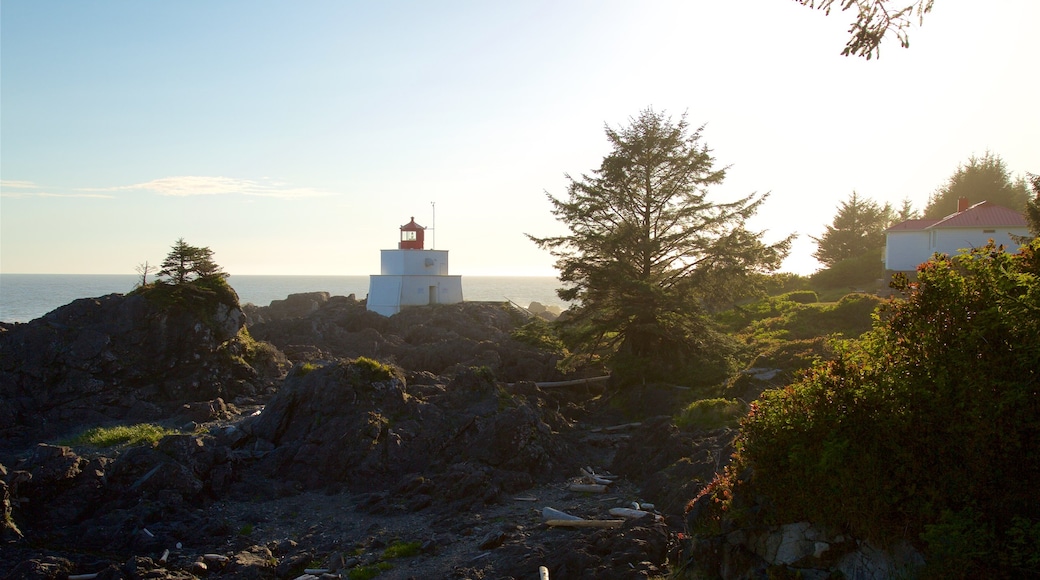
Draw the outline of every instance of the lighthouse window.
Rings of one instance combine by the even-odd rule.
[[[410,231],[406,230],[401,232],[401,241],[413,241],[417,240],[415,231]]]

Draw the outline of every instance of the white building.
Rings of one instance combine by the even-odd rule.
[[[424,228],[415,223],[414,216],[409,223],[400,227],[401,238],[397,250],[381,250],[381,266],[379,275],[371,275],[366,308],[385,316],[396,314],[404,307],[434,304],[455,304],[463,301],[461,275],[448,275],[448,252],[444,250],[424,250]]]
[[[960,198],[957,212],[940,219],[921,219],[904,221],[886,230],[885,267],[889,272],[915,272],[918,265],[929,260],[935,253],[954,255],[960,250],[981,247],[987,244],[991,239],[1009,251],[1015,251],[1020,247],[1011,236],[1028,236],[1029,232],[1024,216],[1014,210],[985,201],[970,206],[966,198]]]

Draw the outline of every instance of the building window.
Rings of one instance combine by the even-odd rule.
[[[985,229],[984,228],[983,233],[995,233],[995,229]]]
[[[416,231],[406,230],[401,232],[401,241],[416,241]]]

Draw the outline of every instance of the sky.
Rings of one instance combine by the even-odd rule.
[[[136,265],[160,263],[177,239],[213,250],[215,261],[231,274],[377,275],[380,250],[396,248],[400,227],[412,217],[427,228],[427,247],[448,251],[452,275],[553,275],[553,257],[525,237],[564,234],[546,196],[566,197],[567,176],[593,171],[609,151],[603,128],[621,128],[647,107],[703,127],[703,139],[728,174],[724,183],[709,190],[709,199],[725,202],[756,192],[770,195],[752,224],[769,242],[796,232],[799,236],[782,270],[807,275],[818,269],[814,242],[852,191],[881,203],[910,199],[917,210],[971,155],[999,154],[1014,175],[1040,172],[1040,113],[1037,106],[1040,5],[1036,0],[940,0],[911,35],[908,50],[889,37],[875,60],[841,56],[853,13],[812,11],[792,0],[564,0],[512,2],[462,1],[96,1],[2,0],[0,15],[0,273],[133,274]]]

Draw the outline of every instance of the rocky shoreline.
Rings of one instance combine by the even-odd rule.
[[[471,303],[410,310],[389,319],[368,312],[354,298],[317,293],[293,296],[265,308],[209,301],[207,308],[158,306],[141,296],[114,295],[77,301],[27,324],[0,324],[0,456],[4,523],[0,578],[298,578],[302,576],[406,578],[530,578],[544,565],[555,578],[645,578],[666,574],[683,530],[682,508],[696,489],[672,483],[709,481],[735,432],[683,433],[666,418],[635,422],[619,413],[606,388],[592,384],[541,390],[534,381],[560,381],[555,354],[515,340],[510,333],[530,316],[505,304]],[[95,448],[61,441],[88,427],[141,422],[160,423],[172,431],[153,445]],[[586,520],[616,520],[609,510],[653,505],[642,519],[619,518],[618,527],[598,529],[549,526],[542,512],[549,507]],[[598,493],[570,489],[590,473],[612,475]],[[713,449],[678,473],[667,471],[692,448]]]

